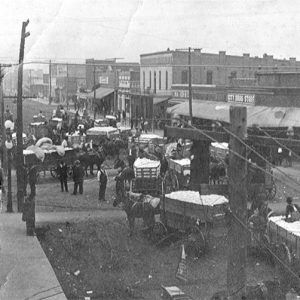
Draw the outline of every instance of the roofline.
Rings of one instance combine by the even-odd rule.
[[[300,76],[300,72],[299,71],[297,72],[298,71],[292,72],[280,72],[274,71],[276,72],[258,72],[255,74],[260,75],[272,75],[281,74],[279,75],[286,74],[299,74]]]
[[[149,53],[140,54],[140,57],[149,56],[161,54],[165,54],[167,53],[171,54],[172,53],[178,52],[180,51],[170,50],[169,51],[167,50],[163,51],[161,51]]]

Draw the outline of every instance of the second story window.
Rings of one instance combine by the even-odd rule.
[[[166,75],[165,80],[166,81],[165,84],[165,89],[168,90],[168,71],[166,71]]]
[[[181,83],[183,84],[187,84],[188,82],[188,72],[189,71],[185,70],[181,72]]]
[[[211,71],[207,71],[207,73],[206,84],[207,84],[211,85],[213,82],[213,72]]]
[[[161,71],[159,71],[159,90],[161,90]]]
[[[149,87],[151,90],[151,70],[149,73]]]
[[[145,72],[143,70],[143,90],[145,90]]]
[[[154,70],[154,93],[156,93],[156,73]]]

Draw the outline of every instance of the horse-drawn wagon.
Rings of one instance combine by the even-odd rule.
[[[156,160],[152,160],[145,158],[137,158],[133,165],[135,178],[131,182],[131,191],[136,193],[140,193],[153,195],[157,196],[162,194],[162,179],[160,175],[160,161]]]
[[[94,145],[95,144],[98,145],[102,144],[103,140],[107,139],[106,138],[110,139],[119,138],[119,132],[117,128],[109,126],[110,127],[93,127],[87,130],[86,133],[86,141],[88,142],[92,141]]]
[[[209,233],[212,226],[218,224],[224,219],[225,211],[228,201],[226,197],[222,195],[211,194],[207,195],[203,195],[196,191],[177,191],[162,195],[160,206],[161,210],[160,215],[160,221],[156,222],[153,229],[153,239],[160,243],[175,235],[185,239],[187,249],[193,255],[197,257],[206,251],[207,247]]]
[[[34,136],[37,140],[38,139],[49,136],[48,135],[48,129],[46,124],[44,123],[46,122],[31,122],[29,126],[30,134]]]
[[[24,164],[27,169],[33,166],[36,166],[38,172],[43,171],[43,172],[50,171],[51,175],[55,178],[58,176],[57,171],[57,167],[61,160],[64,160],[67,165],[69,170],[68,172],[71,177],[72,171],[72,166],[76,158],[76,151],[72,148],[64,148],[63,150],[59,150],[53,149],[49,150],[41,149],[36,150],[40,153],[29,149],[23,150],[24,158]]]

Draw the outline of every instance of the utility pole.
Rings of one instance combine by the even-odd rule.
[[[247,128],[247,108],[238,106],[230,106],[230,122],[232,135],[230,136],[229,147],[229,167],[228,171],[229,183],[229,196],[230,222],[228,230],[228,251],[227,274],[227,288],[229,299],[232,300],[242,299],[242,296],[246,296],[246,266],[247,244],[247,233],[245,227],[247,223],[247,189],[246,185],[247,173],[247,167],[246,156],[246,146],[239,140],[245,140]]]
[[[95,86],[96,84],[96,74],[95,76],[96,70],[96,65],[94,65],[93,74],[93,84],[94,92],[93,90],[94,94],[93,104],[94,112],[94,120],[96,117],[96,90]]]
[[[1,163],[1,167],[2,167],[5,174],[7,173],[7,152],[6,150],[4,137],[6,136],[6,132],[4,122],[5,124],[4,115],[5,108],[3,95],[2,82],[4,77],[4,73],[2,72],[2,68],[9,67],[13,66],[10,64],[0,64],[0,92],[1,112],[1,124],[2,144],[2,148]]]
[[[67,62],[66,69],[66,76],[67,74],[66,83],[66,99],[67,111],[68,109],[68,105],[69,107],[68,100],[68,86],[69,82],[68,73],[68,64]]]
[[[49,62],[49,103],[50,105],[52,101],[51,99],[52,95],[51,94],[52,90],[51,92],[52,88],[51,75],[52,75],[51,72],[52,72],[51,69],[51,59]]]
[[[192,125],[193,114],[192,111],[192,92],[193,94],[192,85],[192,80],[191,63],[191,51],[201,51],[202,48],[195,48],[187,47],[189,48],[177,49],[175,50],[178,51],[184,51],[184,52],[188,51],[188,81],[189,99],[189,108],[190,124]]]
[[[22,23],[21,39],[20,46],[19,58],[18,75],[18,85],[17,108],[17,123],[16,121],[17,129],[17,150],[16,154],[17,172],[17,194],[18,212],[21,212],[24,200],[24,189],[25,185],[24,182],[25,176],[23,150],[23,125],[22,102],[22,95],[23,73],[23,62],[24,58],[25,38],[31,34],[28,32],[26,32],[26,28],[29,23],[29,18],[27,21]]]
[[[190,121],[191,126],[192,124],[192,120],[193,116],[192,109],[192,81],[191,64],[191,47],[189,47],[188,50],[188,57],[189,73],[189,109]]]

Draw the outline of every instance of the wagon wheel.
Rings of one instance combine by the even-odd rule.
[[[272,200],[275,198],[277,192],[277,188],[275,183],[273,179],[272,180],[272,186],[268,188],[266,188],[266,193],[267,199]]]
[[[276,276],[280,283],[281,288],[285,291],[285,290],[288,291],[289,289],[292,278],[289,271],[288,272],[288,267],[290,270],[292,263],[292,257],[291,253],[289,249],[285,243],[282,243],[276,246],[276,254],[277,258],[275,258],[275,272]]]
[[[185,243],[186,251],[187,255],[191,257],[198,258],[206,252],[207,243],[205,235],[203,233],[198,226],[195,226],[190,229],[190,232]]]
[[[58,176],[57,169],[55,167],[51,167],[50,170],[51,176],[54,178],[58,178]]]
[[[152,242],[157,243],[166,236],[167,232],[167,228],[166,227],[162,222],[158,221],[154,223],[154,225],[151,232],[151,238]]]
[[[165,175],[163,181],[164,179],[164,190],[166,194],[170,193],[179,189],[179,184],[178,179],[176,175],[172,170],[168,170]]]

